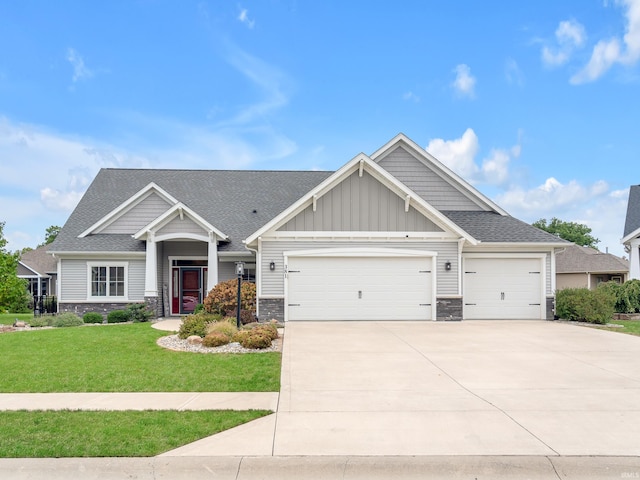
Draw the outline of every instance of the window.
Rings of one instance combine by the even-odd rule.
[[[91,264],[89,266],[90,298],[103,297],[107,298],[114,297],[124,299],[126,296],[126,264],[115,264],[111,265]]]

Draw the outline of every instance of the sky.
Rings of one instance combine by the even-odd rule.
[[[553,217],[589,225],[601,251],[623,255],[622,238],[629,186],[640,181],[640,0],[539,0],[527,2],[441,0],[351,1],[273,0],[114,0],[106,2],[27,0],[0,0],[0,216],[10,251],[41,244],[50,225],[62,226],[100,168],[336,170],[361,152],[371,154],[401,131],[511,214],[528,223]]]

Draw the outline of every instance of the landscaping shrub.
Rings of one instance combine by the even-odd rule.
[[[103,323],[103,317],[100,313],[94,312],[88,312],[84,314],[83,319],[84,323],[88,323],[87,324],[91,323],[95,324],[99,323]]]
[[[203,340],[202,345],[206,347],[216,347],[228,344],[231,340],[231,337],[222,332],[216,331],[212,331],[214,332],[209,333],[205,336]]]
[[[200,303],[198,304],[197,304],[193,312],[195,314],[206,312],[204,306],[204,304]]]
[[[51,316],[43,316],[39,317],[35,317],[29,321],[29,325],[34,328],[50,326],[52,326],[55,317]]]
[[[600,284],[597,290],[602,290],[615,297],[615,312],[620,313],[636,313],[640,312],[640,280],[635,279],[627,281],[623,284],[619,284],[613,281]]]
[[[114,310],[109,312],[107,316],[107,323],[122,323],[130,321],[130,315],[128,311],[124,310]]]
[[[270,336],[264,332],[256,329],[252,329],[248,330],[241,330],[236,333],[233,338],[233,342],[238,342],[243,347],[249,349],[261,349],[270,347],[272,342]]]
[[[230,315],[234,316],[237,309],[237,297],[238,279],[234,279],[227,281],[218,283],[209,293],[204,301],[204,307],[206,312],[224,315]],[[255,315],[256,307],[256,287],[255,283],[247,282],[242,282],[241,289],[241,309],[251,312]]]
[[[206,336],[208,327],[211,324],[221,319],[221,315],[216,315],[205,313],[200,313],[196,314],[191,314],[184,317],[178,333],[178,338],[185,339],[192,335],[197,335],[203,338]]]
[[[207,328],[207,335],[214,333],[222,333],[228,337],[229,341],[238,330],[235,324],[235,318],[233,323],[226,321],[220,321],[213,323],[209,324]]]
[[[254,332],[258,332],[263,333],[268,336],[269,336],[272,341],[278,338],[278,332],[276,324],[270,323],[252,323],[244,326],[243,328],[248,329]]]
[[[604,324],[608,322],[612,319],[614,313],[616,301],[615,296],[607,289],[598,289],[594,291],[584,288],[571,288],[561,290],[556,293],[556,313],[558,317],[566,320],[577,321],[583,321],[593,323]]]
[[[126,309],[129,315],[129,319],[135,323],[142,322],[147,322],[154,317],[154,313],[152,310],[148,309],[146,305],[142,303],[128,305]]]
[[[58,315],[54,318],[52,325],[55,327],[72,327],[77,326],[84,325],[84,321],[80,317],[73,313],[69,312],[65,312]]]

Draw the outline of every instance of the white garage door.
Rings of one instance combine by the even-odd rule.
[[[288,320],[427,320],[432,318],[432,258],[422,257],[291,257],[288,260],[288,272],[287,277],[288,287],[286,303],[288,310]]]
[[[544,318],[543,276],[542,259],[538,258],[464,258],[463,294],[464,310],[463,314],[465,319],[539,319]]]

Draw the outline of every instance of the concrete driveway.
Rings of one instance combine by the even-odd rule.
[[[285,332],[281,391],[277,413],[164,454],[168,456],[264,455],[271,456],[394,456],[467,455],[530,456],[640,456],[640,337],[545,321],[467,321],[463,322],[366,322],[288,323]]]

